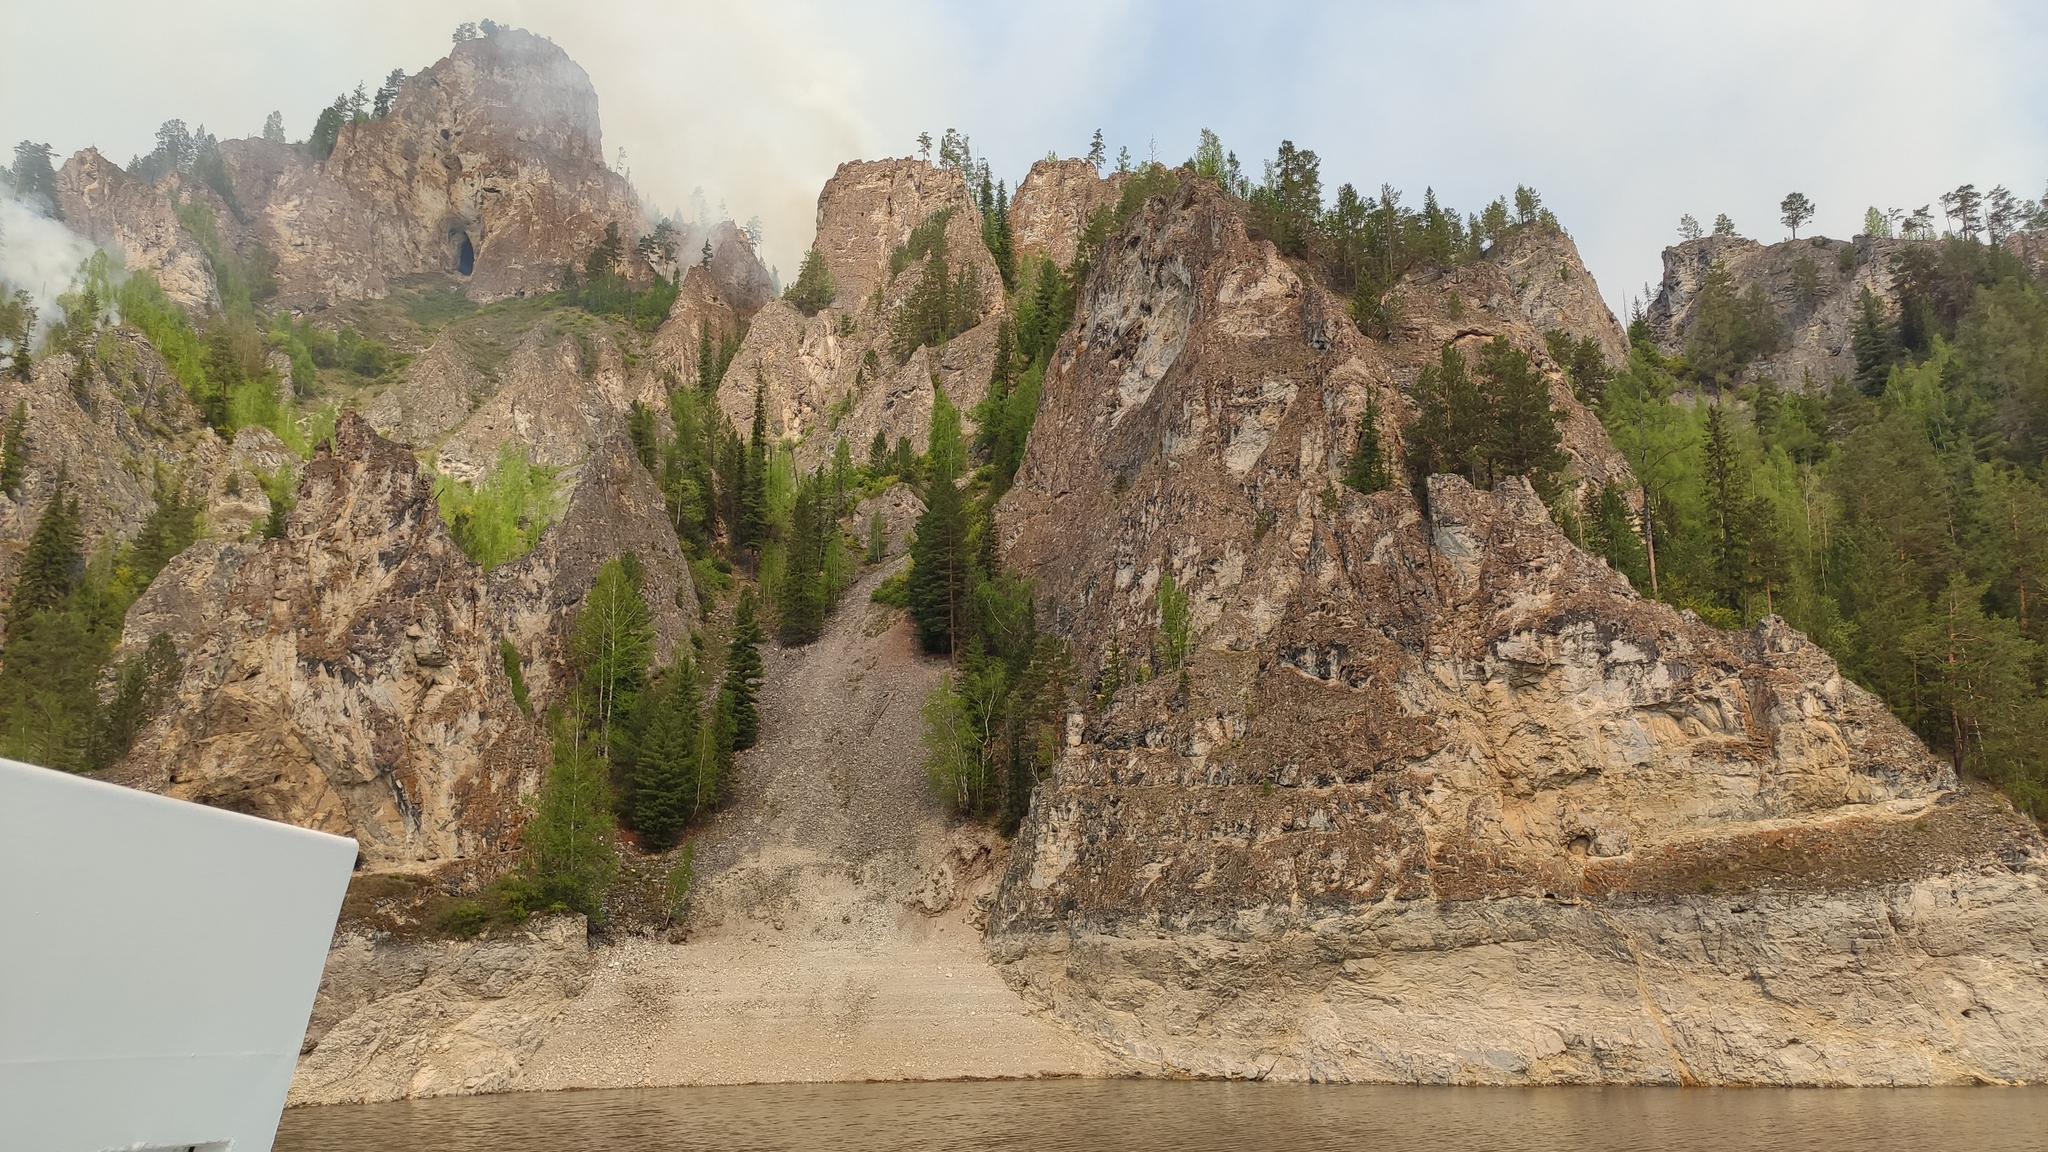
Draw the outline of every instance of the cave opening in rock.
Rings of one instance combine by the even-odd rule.
[[[456,258],[457,270],[461,275],[468,276],[472,274],[474,265],[474,247],[467,233],[460,235],[457,247]]]

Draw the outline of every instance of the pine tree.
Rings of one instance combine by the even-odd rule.
[[[636,398],[632,401],[627,420],[627,429],[629,440],[633,446],[637,457],[648,472],[653,475],[657,470],[660,446],[657,438],[654,412],[646,403]]]
[[[29,455],[26,437],[28,417],[25,401],[18,401],[0,434],[0,491],[14,497],[19,497]]]
[[[1540,489],[1546,488],[1550,475],[1564,465],[1559,427],[1565,413],[1552,406],[1548,382],[1534,368],[1528,355],[1511,345],[1505,337],[1497,337],[1485,348],[1478,367],[1490,425],[1484,444],[1489,479],[1507,475],[1525,475]]]
[[[741,482],[739,513],[739,529],[735,542],[735,546],[758,548],[767,541],[770,526],[767,493],[768,449],[766,440],[765,381],[757,381],[753,420],[747,445]]]
[[[1468,371],[1463,356],[1453,344],[1444,345],[1437,364],[1425,365],[1412,392],[1418,415],[1405,432],[1408,460],[1422,475],[1458,473],[1473,481],[1478,478],[1479,449],[1486,433],[1486,418],[1482,398]]]
[[[815,641],[822,633],[827,604],[824,573],[827,532],[833,529],[824,507],[821,477],[815,472],[800,482],[792,511],[790,535],[780,587],[775,591],[779,617],[778,638],[785,647],[805,644]]]
[[[1740,611],[1746,582],[1747,546],[1745,527],[1745,502],[1739,461],[1719,404],[1709,405],[1702,445],[1703,481],[1714,535],[1711,542],[1714,589],[1723,606]]]
[[[924,650],[934,653],[951,653],[962,638],[968,598],[970,560],[967,512],[956,482],[958,455],[940,446],[938,412],[934,409],[934,446],[926,486],[926,509],[919,518],[911,548],[912,562],[908,580],[908,605]]]
[[[552,759],[531,816],[522,833],[525,856],[523,871],[536,910],[558,905],[596,920],[602,917],[605,897],[617,870],[610,799],[605,767],[585,734],[580,718],[566,713],[558,717],[554,727]]]
[[[697,359],[697,385],[702,392],[708,395],[715,391],[719,382],[717,358],[711,337],[709,322],[700,325],[700,332]]]
[[[870,444],[868,466],[871,473],[878,476],[884,474],[890,463],[890,453],[886,433],[878,427]]]
[[[646,699],[634,744],[634,775],[632,797],[633,826],[647,848],[659,851],[672,845],[684,828],[716,801],[715,788],[706,790],[699,778],[705,774],[700,736],[702,723],[697,700],[698,683],[694,664],[685,657],[665,672]]]
[[[1866,286],[1859,296],[1857,316],[1852,329],[1851,345],[1856,363],[1855,384],[1864,395],[1876,396],[1884,393],[1892,365],[1897,362],[1898,354],[1892,325],[1885,313],[1882,304]]]
[[[1369,494],[1388,489],[1392,483],[1391,473],[1385,459],[1379,425],[1380,413],[1376,396],[1369,396],[1357,424],[1354,450],[1346,468],[1345,483],[1359,492]]]
[[[806,316],[813,316],[833,303],[835,293],[832,278],[821,253],[814,247],[804,255],[797,278],[785,292],[785,298]]]
[[[67,483],[60,479],[32,534],[21,563],[14,595],[9,605],[10,629],[34,615],[61,611],[65,607],[83,569],[78,498],[66,496]]]
[[[732,637],[728,646],[725,677],[720,691],[731,698],[729,711],[732,728],[732,749],[738,751],[753,747],[759,736],[757,694],[764,675],[764,667],[758,649],[764,637],[757,617],[757,605],[751,587],[742,590],[735,613]]]

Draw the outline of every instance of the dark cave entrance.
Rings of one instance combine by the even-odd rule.
[[[468,276],[473,273],[475,254],[472,242],[468,235],[464,233],[459,235],[456,253],[456,266],[459,273],[464,276]]]

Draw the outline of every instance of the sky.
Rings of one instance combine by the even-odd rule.
[[[316,7],[263,0],[185,0],[177,5],[0,0],[0,140],[48,142],[62,155],[93,144],[120,163],[151,148],[156,125],[175,117],[224,137],[254,134],[274,108],[296,140],[333,96],[401,67],[415,73],[446,53],[456,24],[487,17],[552,38],[589,72],[599,96],[607,155],[618,156],[644,199],[663,208],[686,207],[695,188],[738,220],[763,220],[765,258],[790,277],[812,237],[817,191],[842,160],[913,154],[918,133],[957,127],[1013,186],[1037,157],[1084,153],[1094,128],[1138,159],[1186,160],[1202,127],[1214,129],[1254,175],[1283,138],[1322,156],[1325,187],[1395,185],[1415,204],[1430,186],[1444,204],[1472,212],[1521,183],[1537,188],[1571,234],[1616,311],[1657,281],[1680,216],[1727,213],[1744,236],[1780,240],[1777,201],[1799,189],[1819,207],[1807,234],[1852,235],[1867,206],[1915,208],[1964,182],[2040,197],[2048,178],[2048,6],[2033,0],[1646,3],[1548,2],[1319,3],[1308,0],[1037,0],[1031,4],[885,0],[664,0],[660,3],[500,0],[490,8],[425,0],[360,0]]]

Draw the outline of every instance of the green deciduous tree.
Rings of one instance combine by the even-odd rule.
[[[641,570],[638,560],[629,553],[608,561],[602,566],[574,626],[571,646],[578,673],[578,693],[584,702],[580,711],[589,720],[596,734],[596,755],[610,760],[615,726],[632,708],[637,695],[644,687],[655,644],[652,615],[641,593]]]

